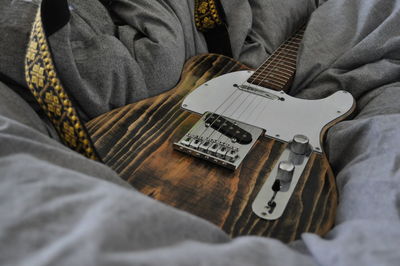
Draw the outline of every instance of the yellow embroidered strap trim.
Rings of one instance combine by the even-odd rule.
[[[221,15],[219,12],[217,8],[215,0],[195,0],[195,8],[194,12],[195,18],[195,24],[198,30],[201,31],[206,31],[210,29],[212,29],[217,25],[223,24],[222,23]]]
[[[58,76],[53,62],[43,26],[41,18],[40,7],[35,18],[29,41],[28,48],[25,58],[25,75],[26,81],[31,92],[44,112],[53,124],[61,139],[65,145],[89,158],[100,161],[99,157],[97,154],[85,127],[71,101]]]

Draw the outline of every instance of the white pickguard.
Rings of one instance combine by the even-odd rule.
[[[297,134],[301,134],[307,136],[313,149],[318,152],[322,151],[320,140],[321,133],[324,127],[332,121],[346,114],[353,108],[354,100],[351,94],[344,91],[339,91],[326,98],[318,100],[307,100],[295,98],[288,95],[281,91],[268,90],[268,93],[284,98],[286,100],[271,99],[240,90],[232,85],[236,84],[241,85],[253,74],[253,71],[239,71],[220,76],[202,85],[189,94],[183,101],[182,106],[186,110],[201,114],[207,112],[213,112],[244,123],[261,128],[266,130],[264,135],[287,142],[288,142]]]

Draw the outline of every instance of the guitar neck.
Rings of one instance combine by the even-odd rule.
[[[298,50],[305,30],[305,26],[302,26],[296,33],[282,44],[254,73],[246,82],[275,90],[281,90],[286,91],[290,86],[294,76],[296,69],[296,63]]]

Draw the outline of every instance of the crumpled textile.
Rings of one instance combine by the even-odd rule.
[[[290,93],[302,98],[320,98],[342,89],[351,92],[357,101],[357,109],[353,119],[338,123],[328,131],[324,147],[337,177],[339,200],[336,226],[324,237],[304,233],[300,240],[288,245],[272,239],[257,237],[239,237],[231,240],[220,230],[208,222],[149,199],[128,186],[107,167],[86,159],[71,151],[49,136],[47,126],[24,100],[23,60],[25,45],[36,8],[32,1],[2,1],[0,32],[3,37],[0,43],[0,72],[17,84],[0,84],[0,265],[328,265],[398,265],[400,260],[398,249],[400,245],[400,87],[399,78],[400,40],[399,36],[400,2],[392,0],[327,0],[318,9],[314,0],[275,0],[223,1],[229,24],[234,57],[253,67],[259,64],[295,29],[298,22],[311,14],[299,55],[296,77]],[[178,80],[184,61],[193,55],[207,51],[204,39],[195,29],[191,19],[193,1],[139,1],[118,0],[113,6],[114,11],[126,20],[126,25],[114,25],[105,8],[98,1],[69,1],[72,18],[70,23],[49,38],[62,80],[78,101],[80,112],[88,119],[127,103],[160,93],[174,86]]]

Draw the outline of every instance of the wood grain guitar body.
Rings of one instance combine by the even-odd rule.
[[[199,115],[189,113],[180,108],[183,99],[192,90],[211,79],[226,73],[248,68],[232,59],[218,55],[209,54],[194,57],[186,63],[180,82],[175,88],[160,95],[131,104],[102,115],[87,123],[88,130],[103,161],[137,189],[155,199],[208,220],[221,228],[232,237],[242,235],[256,235],[272,237],[287,242],[297,239],[304,231],[323,235],[333,226],[337,203],[337,192],[334,175],[324,154],[313,152],[299,181],[283,215],[278,219],[270,221],[259,218],[252,211],[251,204],[263,184],[264,184],[282,152],[288,144],[271,138],[261,137],[238,169],[233,171],[184,154],[173,149],[173,143],[179,139],[200,119]]]

